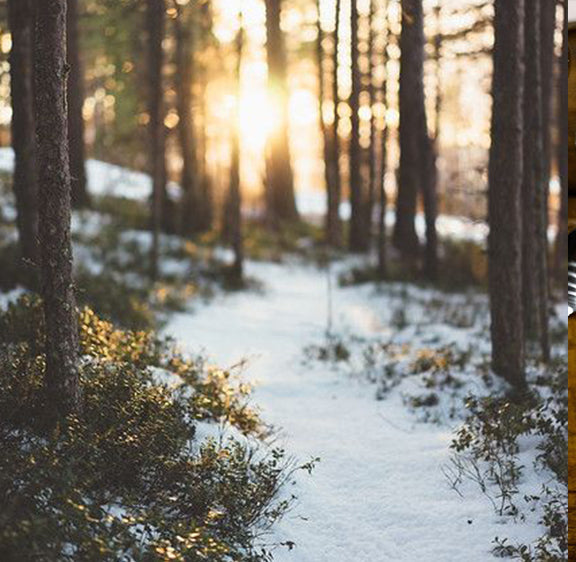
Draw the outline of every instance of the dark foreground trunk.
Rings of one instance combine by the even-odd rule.
[[[524,345],[521,277],[522,273],[521,257],[522,252],[521,188],[523,173],[523,122],[522,105],[524,85],[524,0],[495,0],[495,27],[492,134],[489,169],[489,218],[490,230],[488,243],[489,257],[489,288],[491,312],[492,365],[494,372],[516,386],[525,387]]]
[[[10,57],[12,115],[12,144],[15,156],[15,164],[13,186],[16,204],[18,233],[21,257],[23,258],[25,271],[38,262],[38,216],[36,162],[33,78],[33,40],[34,16],[32,0],[9,0],[8,5],[9,23],[12,36],[12,49]]]
[[[80,393],[78,370],[77,324],[72,273],[72,253],[70,233],[71,205],[71,184],[69,168],[66,86],[67,73],[66,50],[66,0],[43,0],[37,3],[37,17],[34,67],[37,119],[40,252],[41,256],[42,290],[46,329],[46,386],[49,405],[61,416],[78,409]]]

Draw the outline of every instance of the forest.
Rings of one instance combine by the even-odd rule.
[[[567,562],[576,538],[568,527],[572,505],[569,451],[568,332],[568,227],[573,155],[569,148],[570,50],[573,9],[563,0],[0,0],[0,561],[373,562],[484,562],[501,558],[526,562]]]

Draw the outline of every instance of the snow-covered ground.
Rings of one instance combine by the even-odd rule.
[[[191,313],[174,315],[165,332],[176,338],[185,350],[194,353],[203,350],[220,366],[230,366],[245,358],[250,359],[244,376],[257,384],[254,400],[262,409],[263,418],[280,428],[280,442],[303,463],[313,457],[322,458],[312,476],[300,476],[294,492],[300,501],[277,528],[273,540],[296,542],[294,550],[278,549],[275,559],[281,562],[415,562],[421,560],[436,562],[485,562],[491,559],[492,540],[497,536],[510,538],[510,542],[531,542],[544,532],[536,523],[514,523],[496,516],[487,498],[472,490],[462,498],[451,490],[441,468],[449,462],[450,426],[418,423],[398,393],[376,402],[373,387],[336,372],[327,364],[310,365],[302,360],[304,347],[323,338],[328,319],[327,276],[323,271],[307,266],[248,263],[248,273],[265,282],[266,290],[263,294],[243,293],[225,295]],[[391,333],[385,320],[390,313],[386,299],[367,287],[335,288],[333,293],[334,329],[347,329],[360,336]]]

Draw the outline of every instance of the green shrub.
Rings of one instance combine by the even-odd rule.
[[[175,350],[173,344],[148,332],[119,331],[86,308],[79,316],[83,402],[81,414],[69,417],[49,431],[42,422],[46,407],[43,390],[44,365],[41,302],[36,297],[25,297],[0,314],[0,536],[0,560],[171,560],[227,562],[254,562],[272,559],[257,540],[287,509],[291,501],[278,498],[282,486],[292,473],[283,450],[264,451],[257,440],[196,438],[198,421],[228,422],[246,434],[258,435],[266,431],[254,410],[248,406],[248,388],[234,382],[231,374],[185,358]]]

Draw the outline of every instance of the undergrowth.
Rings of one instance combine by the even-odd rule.
[[[296,469],[282,450],[266,448],[258,438],[268,431],[249,402],[249,388],[234,380],[233,374],[184,357],[168,342],[149,332],[121,331],[86,308],[79,315],[83,407],[80,414],[64,419],[56,429],[46,429],[43,413],[47,407],[43,391],[44,361],[41,304],[38,298],[24,297],[0,314],[0,537],[0,559],[8,561],[35,560],[105,561],[128,560],[157,560],[261,562],[271,560],[270,548],[264,545],[263,536],[289,507],[292,500],[281,495],[282,488]],[[201,437],[210,422],[236,427],[237,437]]]

